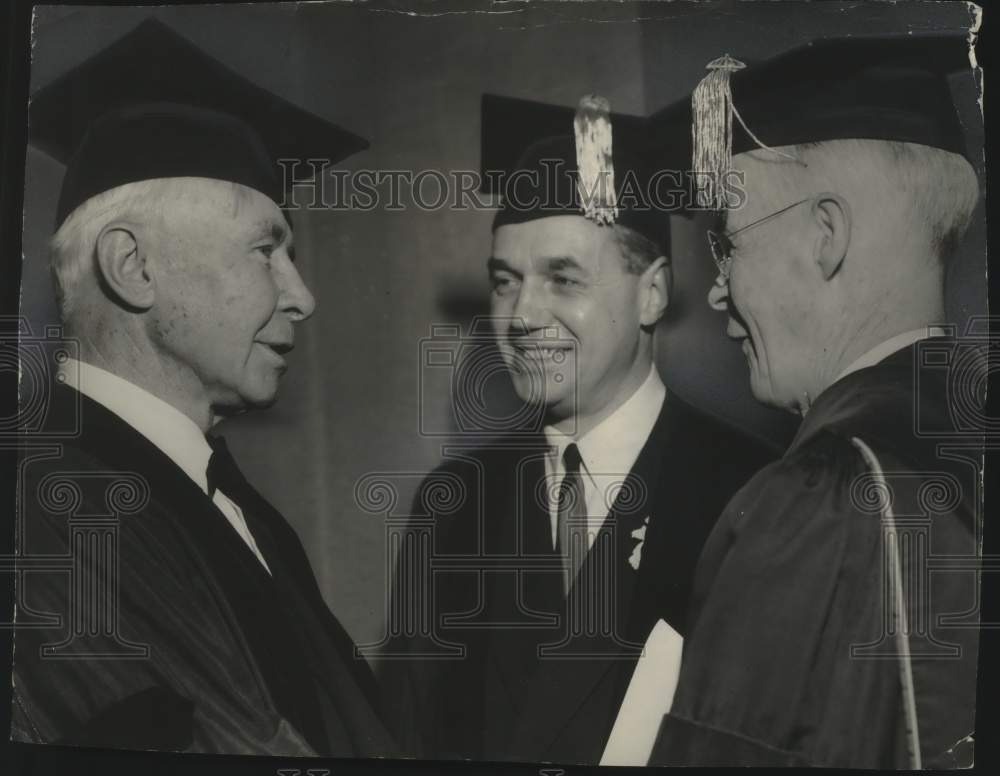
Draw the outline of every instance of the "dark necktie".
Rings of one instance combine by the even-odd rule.
[[[208,494],[211,499],[217,490],[237,506],[242,513],[247,531],[251,538],[249,544],[257,545],[257,551],[263,556],[264,549],[257,544],[257,537],[251,527],[251,522],[258,497],[239,469],[223,437],[206,435],[206,439],[212,449],[206,472]]]
[[[223,437],[218,436],[206,435],[206,439],[212,450],[207,467],[206,476],[209,497],[214,496],[216,490],[220,490],[242,509],[246,509],[247,505],[246,492],[248,487]]]
[[[556,544],[556,553],[563,556],[563,591],[568,595],[587,551],[586,526],[580,523],[580,518],[586,517],[585,489],[581,473],[582,460],[577,445],[571,442],[566,448],[563,455],[563,461],[565,473],[558,492]]]

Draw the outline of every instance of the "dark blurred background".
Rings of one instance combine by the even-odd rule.
[[[719,3],[423,3],[325,4],[134,8],[38,7],[30,89],[36,90],[125,33],[147,16],[155,16],[248,78],[370,139],[372,147],[343,164],[348,169],[479,170],[480,98],[486,93],[572,105],[586,92],[605,95],[616,111],[647,116],[690,91],[709,60],[725,52],[747,59],[765,58],[823,35],[968,29],[973,19],[964,3],[723,2]],[[436,324],[468,325],[487,305],[485,261],[489,251],[492,211],[405,209],[394,211],[299,210],[295,217],[298,266],[320,303],[313,319],[302,326],[279,402],[272,410],[228,421],[223,429],[251,481],[279,507],[300,532],[328,602],[358,642],[375,642],[381,637],[388,577],[384,521],[359,506],[354,486],[371,473],[387,473],[398,489],[396,514],[405,514],[420,476],[436,465],[455,425],[447,379],[430,378],[422,362],[422,344]],[[659,335],[658,364],[668,385],[684,398],[780,446],[794,429],[794,418],[759,407],[749,395],[743,355],[724,338],[724,320],[703,303],[713,275],[700,224],[674,218],[673,254],[677,291]],[[36,333],[56,320],[45,254],[63,167],[31,148],[26,164],[22,306]],[[948,313],[957,325],[986,310],[985,219],[983,205],[949,276]],[[972,148],[983,147],[976,94],[957,90]]]

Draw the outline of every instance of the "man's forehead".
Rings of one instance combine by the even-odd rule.
[[[233,195],[235,199],[235,215],[244,217],[248,222],[249,226],[257,231],[268,233],[276,239],[286,239],[290,241],[292,230],[290,220],[285,212],[268,196],[254,189],[237,184],[231,184]]]
[[[599,227],[581,216],[559,215],[517,223],[502,225],[495,230],[493,244],[494,256],[529,261],[572,256],[582,263],[588,261],[597,254],[605,232],[610,232],[610,227]]]
[[[734,155],[731,168],[733,177],[731,185],[751,192],[766,189],[777,181],[786,179],[804,171],[809,172],[804,156],[808,152],[797,146],[778,146],[773,148],[757,148]]]
[[[229,209],[235,214],[247,214],[248,218],[273,217],[279,220],[283,219],[283,215],[278,205],[267,195],[256,189],[226,179],[192,176],[181,176],[153,180],[184,199],[202,206],[208,203],[214,203],[223,208]]]
[[[738,205],[722,211],[720,215],[720,225],[727,231],[734,231],[751,222],[765,209],[779,172],[785,169],[781,163],[789,161],[771,151],[755,149],[754,150],[734,155],[732,165],[734,177],[730,184],[736,189],[736,200]]]
[[[292,230],[288,222],[279,210],[277,213],[260,216],[251,222],[251,227],[255,231],[269,236],[278,241],[287,242],[292,242]]]

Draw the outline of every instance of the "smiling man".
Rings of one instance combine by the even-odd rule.
[[[662,249],[641,234],[625,226],[605,228],[577,215],[555,215],[522,223],[498,221],[494,234],[493,254],[488,263],[492,292],[491,310],[498,340],[517,393],[525,402],[543,402],[549,427],[580,437],[602,422],[652,377],[652,329],[666,311],[670,289],[670,265]]]
[[[768,459],[759,445],[690,406],[666,388],[653,361],[655,331],[670,302],[672,286],[668,215],[640,197],[619,196],[617,216],[599,223],[582,208],[572,110],[488,97],[484,114],[484,165],[508,148],[512,186],[494,220],[489,272],[491,313],[498,346],[518,397],[533,410],[538,424],[486,442],[474,439],[425,481],[413,511],[434,518],[435,558],[465,556],[462,570],[436,571],[428,606],[436,630],[430,639],[412,636],[387,671],[387,687],[411,729],[424,737],[410,743],[411,751],[425,756],[593,764],[644,764],[660,719],[670,702],[657,692],[675,681],[695,559],[725,499]],[[650,172],[625,151],[642,143],[628,117],[614,117],[614,176],[620,190],[643,191]],[[401,560],[396,592],[397,606],[412,605],[421,595]],[[445,642],[462,646],[464,655],[447,660],[421,660]],[[458,503],[443,505],[432,496],[442,488],[463,494]],[[549,136],[539,129],[547,117],[565,134]],[[526,132],[535,136],[510,149]]]
[[[750,132],[734,132],[732,165],[745,181],[745,205],[728,212],[720,230],[708,234],[720,275],[708,296],[713,308],[728,315],[728,335],[740,343],[749,367],[751,389],[757,400],[802,416],[800,429],[782,459],[761,471],[729,503],[705,546],[696,576],[692,631],[685,648],[679,684],[652,761],[657,765],[800,766],[877,769],[970,767],[974,759],[978,618],[978,566],[982,525],[983,387],[986,373],[984,338],[945,336],[944,278],[976,205],[979,187],[966,143],[948,78],[973,86],[966,38],[903,36],[820,41],[763,63],[733,70],[731,103]],[[698,87],[695,115],[713,112]]]
[[[156,22],[146,22],[99,55],[37,93],[31,105],[34,142],[63,159],[73,150],[62,186],[50,261],[66,335],[78,348],[79,360],[63,360],[46,417],[51,428],[66,430],[40,454],[31,435],[24,437],[18,540],[23,556],[57,559],[56,566],[19,576],[12,737],[17,741],[152,750],[281,755],[385,756],[394,750],[376,712],[374,677],[353,655],[353,643],[324,603],[302,546],[289,524],[242,476],[222,438],[209,432],[219,419],[270,406],[275,401],[297,325],[310,317],[316,304],[293,263],[292,228],[278,204],[283,198],[276,157],[345,155],[366,146],[364,141],[250,84]],[[78,107],[73,117],[83,136],[67,131],[69,103]]]

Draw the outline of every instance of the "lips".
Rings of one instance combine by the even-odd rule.
[[[554,346],[550,344],[519,342],[517,343],[511,343],[511,348],[523,359],[541,362],[563,363],[569,354],[570,348],[566,346]]]
[[[271,342],[256,340],[255,343],[270,351],[270,352],[283,361],[283,356],[294,349],[294,344],[291,342]]]
[[[749,333],[737,319],[730,315],[727,325],[726,332],[727,336],[735,341],[739,344],[744,355],[749,359],[755,352],[754,345]]]
[[[732,339],[739,340],[748,338],[748,332],[734,317],[729,317],[726,332],[727,336]]]

